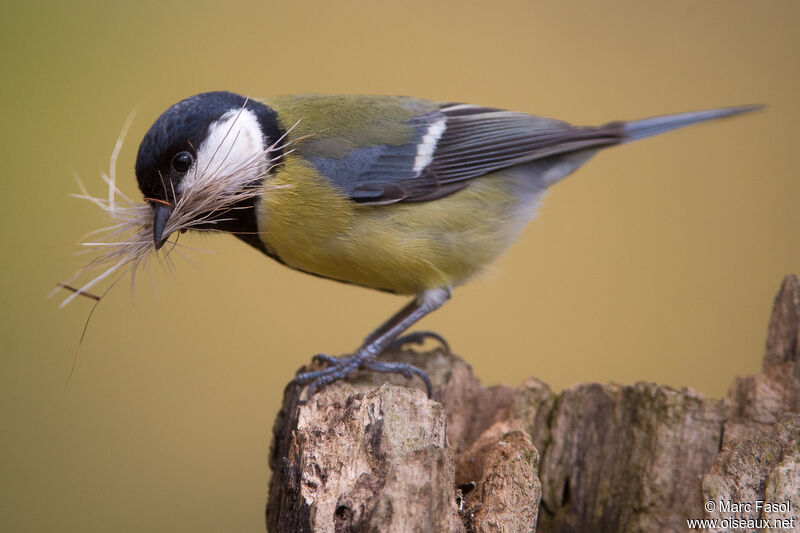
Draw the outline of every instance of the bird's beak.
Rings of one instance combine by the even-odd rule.
[[[154,212],[153,235],[155,249],[158,250],[161,248],[168,238],[170,234],[164,235],[164,231],[166,223],[172,212],[172,208],[168,206],[158,203],[154,204]]]

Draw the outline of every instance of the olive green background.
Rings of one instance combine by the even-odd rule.
[[[262,531],[268,474],[267,457],[271,427],[286,382],[314,352],[344,353],[404,302],[401,298],[329,282],[290,271],[229,236],[188,236],[183,242],[215,253],[191,252],[194,265],[178,258],[174,277],[158,268],[141,279],[133,297],[126,279],[110,293],[94,314],[71,384],[65,385],[91,301],[80,299],[61,311],[45,294],[82,264],[75,242],[105,221],[92,205],[67,196],[74,191],[73,170],[98,194],[106,191],[99,179],[127,114],[139,111],[118,165],[122,189],[138,196],[132,168],[138,142],[156,116],[175,101],[203,90],[226,89],[252,96],[299,92],[394,93],[496,106],[589,124],[726,105],[767,103],[766,112],[697,127],[605,151],[550,193],[537,219],[484,281],[457,289],[450,304],[421,324],[444,334],[485,383],[516,383],[533,374],[559,389],[581,381],[656,381],[722,396],[733,377],[758,371],[769,309],[783,275],[800,271],[800,179],[797,171],[800,76],[799,3],[793,1],[549,2],[372,2],[334,3],[145,2],[23,3],[5,4],[0,22],[2,242],[0,338],[0,529],[7,531]]]

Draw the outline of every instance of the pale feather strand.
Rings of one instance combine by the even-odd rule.
[[[88,250],[102,250],[101,254],[89,262],[65,283],[69,283],[93,271],[101,271],[64,300],[59,307],[64,307],[82,293],[122,269],[112,285],[129,271],[134,285],[137,269],[148,267],[150,258],[155,255],[164,269],[174,275],[174,264],[168,255],[177,247],[193,249],[170,240],[172,246],[160,255],[156,253],[152,240],[153,214],[151,205],[133,202],[116,184],[116,162],[133,119],[133,112],[127,119],[111,155],[108,176],[104,173],[101,177],[108,189],[107,198],[96,197],[90,194],[79,177],[74,175],[80,192],[71,195],[90,202],[100,208],[107,216],[112,225],[87,233],[80,244]],[[296,124],[264,151],[256,154],[233,169],[225,169],[223,165],[230,155],[230,148],[212,169],[211,163],[232,129],[233,123],[202,173],[195,173],[193,183],[180,194],[165,227],[165,234],[178,236],[181,230],[191,229],[200,225],[222,221],[220,214],[233,209],[241,202],[261,195],[266,188],[276,188],[261,184],[278,160],[269,156],[276,152],[288,155],[290,143],[284,142],[288,134],[295,128]],[[84,240],[98,234],[104,234],[104,239]],[[251,171],[257,167],[262,171],[254,178]],[[58,286],[49,295],[55,294],[64,287]]]

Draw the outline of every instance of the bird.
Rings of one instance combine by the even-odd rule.
[[[680,113],[630,121],[615,121],[599,126],[575,126],[563,121],[489,107],[400,96],[306,94],[256,99],[225,91],[198,93],[171,106],[156,119],[141,141],[134,166],[138,185],[151,210],[152,248],[158,251],[175,232],[189,230],[229,232],[267,256],[292,269],[336,281],[411,297],[410,302],[366,337],[353,353],[337,357],[320,353],[313,358],[323,368],[300,373],[289,383],[307,387],[308,398],[323,386],[362,370],[419,376],[431,397],[431,382],[422,370],[406,362],[378,360],[377,356],[391,348],[431,337],[445,341],[433,332],[405,333],[418,321],[450,300],[454,288],[471,281],[507,250],[536,212],[539,201],[547,189],[586,163],[599,150],[667,132],[688,125],[754,111],[762,106],[749,105]]]

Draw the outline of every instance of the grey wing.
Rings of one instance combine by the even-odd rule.
[[[435,111],[414,117],[401,126],[409,131],[409,141],[404,144],[395,145],[381,144],[367,147],[355,146],[343,151],[332,142],[324,139],[316,143],[313,150],[307,150],[304,156],[325,176],[355,202],[373,205],[394,203],[420,197],[441,190],[442,186],[435,178],[426,172],[447,119],[442,113]]]
[[[558,154],[606,145],[617,144],[625,140],[623,123],[613,123],[598,127],[577,127],[561,121],[526,114],[466,105],[455,105],[442,108],[441,112],[447,117],[447,127],[436,147],[433,158],[426,171],[443,183],[470,179],[496,170]]]
[[[438,110],[415,117],[410,121],[414,134],[411,142],[400,145],[386,145],[353,149],[345,158],[311,157],[312,163],[336,185],[345,191],[354,202],[370,205],[428,201],[448,195],[465,187],[469,180],[500,169],[563,153],[624,142],[625,138],[623,123],[614,123],[599,127],[576,127],[564,122],[521,113],[468,105],[446,105]]]

